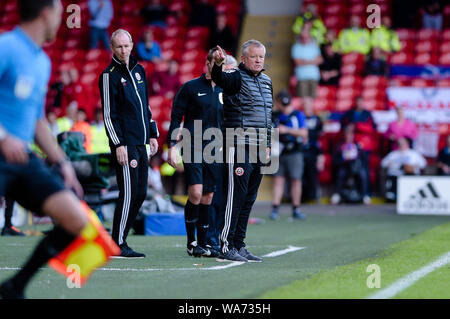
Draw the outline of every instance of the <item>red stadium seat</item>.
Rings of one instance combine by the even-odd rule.
[[[334,111],[344,112],[350,110],[353,106],[354,103],[352,99],[348,99],[344,100],[342,99],[338,99],[334,109],[336,110]]]
[[[359,94],[359,90],[356,90],[352,87],[342,87],[344,88],[340,88],[337,92],[337,100],[346,100],[350,99],[352,100]]]
[[[437,86],[440,87],[445,87],[449,88],[450,86],[450,79],[442,79],[438,81],[437,82]]]
[[[344,75],[346,76],[341,76],[341,78],[339,80],[339,87],[352,87],[355,89],[359,89],[361,85],[361,78],[358,76],[348,75]]]
[[[327,5],[324,10],[324,15],[326,16],[335,15],[339,15],[346,14],[347,11],[347,7],[341,3],[333,3],[328,5]]]
[[[445,53],[440,56],[439,60],[439,64],[444,65],[450,65],[450,52],[446,53]]]
[[[167,61],[172,60],[180,61],[181,59],[181,52],[180,50],[176,50],[166,49],[167,50],[163,50],[161,54],[163,60]]]
[[[450,53],[450,40],[445,42],[444,42],[440,45],[439,49],[441,53],[441,54]]]
[[[192,50],[187,50],[182,54],[181,59],[183,61],[187,62],[192,61],[196,61],[205,59],[207,55],[207,52],[202,49],[190,49]]]
[[[337,88],[333,86],[330,86],[320,85],[317,90],[317,98],[329,98],[334,99],[336,96]]]
[[[436,54],[438,50],[438,45],[437,41],[431,40],[423,40],[418,42],[417,42],[415,46],[415,51],[418,53],[428,53],[432,54],[432,53]]]
[[[415,40],[416,36],[416,31],[411,29],[397,29],[396,31],[398,35],[400,40]]]
[[[364,99],[385,99],[386,97],[386,93],[384,89],[379,89],[375,87],[371,87],[367,88],[364,88],[361,94]]]
[[[291,101],[291,105],[296,109],[300,110],[302,106],[302,99],[299,97],[294,97],[296,96],[292,97]]]
[[[440,35],[439,31],[432,29],[420,29],[417,34],[418,41],[419,40],[436,40],[438,39]]]
[[[402,52],[397,52],[390,56],[389,61],[392,64],[412,64],[414,63],[414,59],[413,55],[408,53]]]
[[[417,55],[416,54],[415,60],[414,58],[415,63],[420,65],[425,64],[436,64],[438,63],[438,59],[437,55],[428,53],[421,53]]]
[[[377,97],[371,98],[367,98],[363,96],[364,102],[365,105],[368,110],[385,110],[387,105],[386,100],[382,98],[375,98]]]
[[[450,29],[446,29],[442,31],[441,36],[443,41],[450,41]]]
[[[331,110],[336,100],[335,99],[323,98],[316,98],[314,101],[314,110],[316,114],[319,114],[325,111]]]
[[[369,75],[364,78],[362,83],[363,87],[368,88],[378,87],[379,88],[385,88],[387,85],[387,81],[386,77],[373,75]]]
[[[412,40],[400,40],[401,47],[401,51],[404,52],[409,52],[414,51],[415,47],[415,42]]]
[[[391,78],[389,81],[389,86],[392,87],[405,86],[409,86],[410,84],[410,80],[405,78]]]
[[[430,80],[419,78],[411,81],[411,86],[416,87],[431,87],[435,84],[433,80]]]

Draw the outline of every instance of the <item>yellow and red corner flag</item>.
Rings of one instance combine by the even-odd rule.
[[[84,201],[83,207],[88,219],[88,223],[76,239],[60,253],[49,261],[49,265],[64,276],[73,278],[76,271],[82,285],[84,285],[94,270],[108,262],[111,256],[120,254],[120,248],[118,247],[104,228],[97,216]]]

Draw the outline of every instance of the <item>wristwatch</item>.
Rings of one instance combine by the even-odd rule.
[[[8,134],[6,130],[4,129],[2,125],[0,125],[0,142],[4,140],[7,136]]]

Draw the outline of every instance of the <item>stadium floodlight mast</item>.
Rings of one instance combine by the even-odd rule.
[[[208,128],[203,133],[202,120],[194,120],[194,136],[192,136],[190,131],[186,128],[179,128],[173,131],[170,138],[178,141],[176,146],[182,154],[183,163],[200,163],[205,162],[209,164],[214,163],[224,163],[223,151],[225,150],[226,160],[228,164],[228,155],[230,148],[234,146],[234,142],[237,141],[236,152],[237,156],[236,163],[245,163],[245,148],[248,147],[248,155],[250,163],[257,163],[258,161],[264,164],[261,168],[261,174],[273,174],[277,172],[279,165],[279,160],[278,156],[272,156],[270,160],[266,158],[266,149],[268,132],[266,128],[226,128],[225,135],[226,135],[225,144],[222,130],[218,128]],[[271,129],[271,143],[274,148],[278,148],[279,134],[278,129]],[[204,142],[208,142],[206,146],[202,149]],[[278,153],[278,149],[273,149],[274,153]]]

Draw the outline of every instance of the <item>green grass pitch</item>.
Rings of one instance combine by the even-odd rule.
[[[366,269],[369,264],[379,264],[381,271],[381,289],[407,274],[433,261],[444,253],[450,251],[450,217],[426,216],[398,216],[391,206],[373,206],[369,207],[353,206],[330,207],[332,206],[305,206],[308,220],[288,222],[289,207],[284,208],[281,220],[275,222],[267,220],[263,225],[249,225],[247,241],[248,249],[259,256],[284,250],[291,246],[304,248],[269,258],[265,258],[263,263],[253,263],[228,267],[229,263],[219,263],[214,259],[189,257],[185,251],[185,238],[180,236],[155,237],[131,236],[128,241],[131,247],[146,254],[147,258],[140,260],[113,260],[101,269],[96,271],[83,288],[68,288],[65,278],[46,267],[35,277],[26,292],[27,298],[149,298],[153,299],[188,298],[365,298],[376,292],[376,288],[369,289],[365,283],[369,274]],[[0,282],[12,275],[25,260],[41,237],[15,238],[11,237],[0,237]],[[397,295],[396,298],[450,298],[450,269],[447,265],[431,273]],[[266,218],[270,205],[257,203],[251,216]]]

